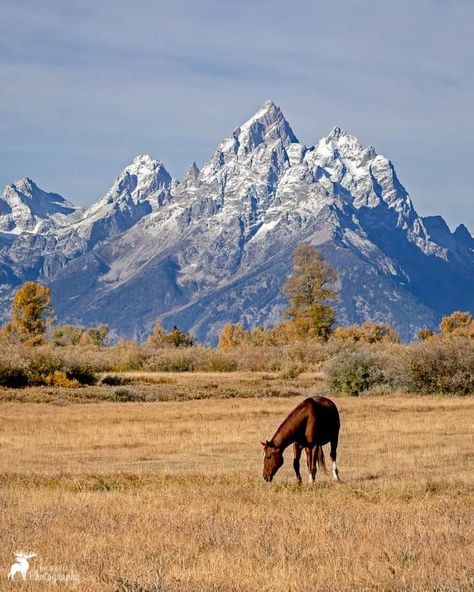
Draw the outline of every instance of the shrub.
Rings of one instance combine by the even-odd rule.
[[[74,356],[73,348],[53,348],[45,346],[34,348],[23,348],[19,354],[24,358],[27,369],[28,377],[28,383],[32,385],[50,385],[70,387],[80,385],[88,385],[95,384],[96,380],[96,375],[91,363],[86,356],[80,355]]]
[[[295,364],[291,364],[284,369],[281,375],[281,377],[285,380],[292,380],[296,379],[299,375],[305,371],[305,370],[304,366]]]
[[[26,366],[22,362],[21,360],[12,363],[10,360],[0,359],[0,387],[19,388],[25,387],[28,383],[28,374]]]
[[[380,362],[374,354],[369,351],[361,351],[339,354],[330,362],[328,370],[328,381],[330,388],[334,391],[354,396],[358,396],[362,392],[367,391],[382,384],[384,379],[382,367]]]
[[[91,368],[86,365],[75,364],[66,368],[65,373],[69,381],[76,381],[82,385],[92,385],[96,383],[97,379],[96,375]]]
[[[354,342],[377,343],[383,341],[393,343],[400,343],[400,337],[397,331],[391,326],[387,324],[366,321],[360,325],[355,324],[350,326],[338,327],[334,332],[332,338],[334,339],[345,340]]]
[[[130,383],[130,379],[114,374],[110,374],[112,375],[107,375],[102,378],[101,383],[101,384],[109,386],[122,386]]]
[[[428,339],[429,339],[435,335],[434,331],[430,328],[426,327],[424,327],[417,332],[417,340],[420,341],[424,341]]]
[[[51,344],[58,347],[77,346],[80,342],[85,329],[74,325],[66,324],[53,327],[50,331],[50,337],[49,337]]]
[[[28,369],[29,383],[33,385],[40,385],[47,384],[51,377],[56,372],[63,370],[63,361],[58,353],[47,347],[41,347],[37,348],[25,348],[23,352]]]
[[[76,379],[70,379],[65,372],[61,371],[55,371],[55,372],[44,377],[44,384],[48,386],[55,386],[65,388],[76,388],[80,386],[80,382]]]
[[[100,360],[102,360],[102,371],[109,371],[122,372],[140,370],[146,368],[146,365],[152,354],[146,347],[140,346],[136,343],[122,343],[113,348],[109,348],[101,352],[97,352]]]
[[[233,356],[209,350],[207,362],[206,360],[198,369],[202,371],[209,372],[235,372],[238,368],[238,361]]]
[[[407,359],[411,389],[416,392],[427,393],[458,394],[474,394],[474,343],[470,339],[459,337],[448,339],[430,339],[418,344],[410,346],[407,353]]]
[[[164,348],[156,350],[154,355],[150,356],[146,363],[145,369],[150,371],[159,372],[187,372],[195,370],[195,361],[197,357],[195,348],[186,348],[192,351],[183,350],[179,348]]]
[[[239,366],[239,358],[233,351],[232,354],[212,350],[204,346],[195,346],[183,348],[169,347],[152,348],[144,366],[144,370],[159,372],[188,372],[192,371],[215,372],[231,372],[237,370]]]
[[[441,332],[444,336],[457,335],[474,336],[474,324],[472,316],[470,312],[455,311],[451,315],[443,317],[439,326]]]

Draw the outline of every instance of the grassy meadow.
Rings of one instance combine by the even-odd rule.
[[[247,591],[307,592],[368,590],[452,592],[474,590],[474,492],[474,398],[401,395],[333,397],[340,409],[342,425],[338,462],[342,481],[339,485],[319,472],[315,484],[296,485],[291,464],[291,450],[287,450],[285,464],[271,484],[263,482],[260,440],[271,437],[278,425],[303,397],[317,392],[319,375],[301,374],[290,382],[273,373],[183,374],[130,374],[128,386],[95,386],[78,389],[47,388],[3,389],[0,394],[0,518],[1,590],[66,590],[142,592]],[[29,580],[8,583],[5,577],[17,549],[37,551],[30,568],[50,572],[56,566],[76,573],[79,581],[67,583]],[[129,397],[112,394],[118,389],[128,389]]]

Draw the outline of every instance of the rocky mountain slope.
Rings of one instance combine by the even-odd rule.
[[[242,322],[247,326],[276,323],[285,304],[280,288],[291,270],[291,255],[298,241],[312,241],[340,272],[340,297],[337,307],[338,322],[345,324],[369,319],[394,323],[409,340],[421,326],[434,326],[442,315],[457,309],[474,311],[474,239],[462,224],[452,233],[441,217],[419,217],[391,162],[372,148],[363,148],[355,136],[337,127],[310,149],[300,143],[279,108],[269,101],[250,119],[219,144],[210,159],[200,170],[194,162],[181,184],[170,176],[161,161],[141,155],[121,173],[105,196],[83,212],[58,196],[40,191],[28,178],[8,187],[0,204],[0,295],[4,316],[13,290],[26,279],[38,279],[51,286],[59,320],[87,324],[106,322],[123,334],[144,337],[159,317],[167,327],[175,323],[205,341],[214,342],[225,321]]]

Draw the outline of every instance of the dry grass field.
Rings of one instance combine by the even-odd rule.
[[[105,373],[101,376],[111,376],[124,383],[113,386],[108,386],[100,383],[86,388],[30,387],[20,389],[0,388],[0,402],[14,401],[23,402],[52,403],[58,405],[65,405],[88,402],[109,401],[124,402],[181,401],[198,399],[274,397],[287,396],[304,393],[313,393],[316,386],[320,391],[323,387],[323,374],[319,372],[306,372],[287,379],[283,373],[257,372],[139,372]]]
[[[277,426],[302,396],[210,399],[162,402],[100,402],[57,405],[4,400],[0,406],[0,590],[65,590],[143,592],[205,592],[258,591],[297,592],[378,590],[455,592],[474,589],[473,537],[474,525],[473,489],[474,475],[474,399],[408,396],[335,398],[341,412],[342,428],[338,460],[342,481],[339,485],[319,473],[315,485],[296,486],[291,466],[291,450],[287,451],[285,464],[272,484],[263,482],[260,439],[271,437]],[[40,581],[8,582],[5,577],[17,549],[37,551],[30,566],[41,574],[73,572],[81,581],[68,583]]]

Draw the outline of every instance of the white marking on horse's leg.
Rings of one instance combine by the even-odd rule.
[[[332,464],[333,470],[333,479],[337,481],[339,481],[339,475],[337,465],[335,461],[334,460]]]
[[[313,477],[311,473],[309,473],[308,476],[308,482],[310,483],[314,483],[314,481]]]

